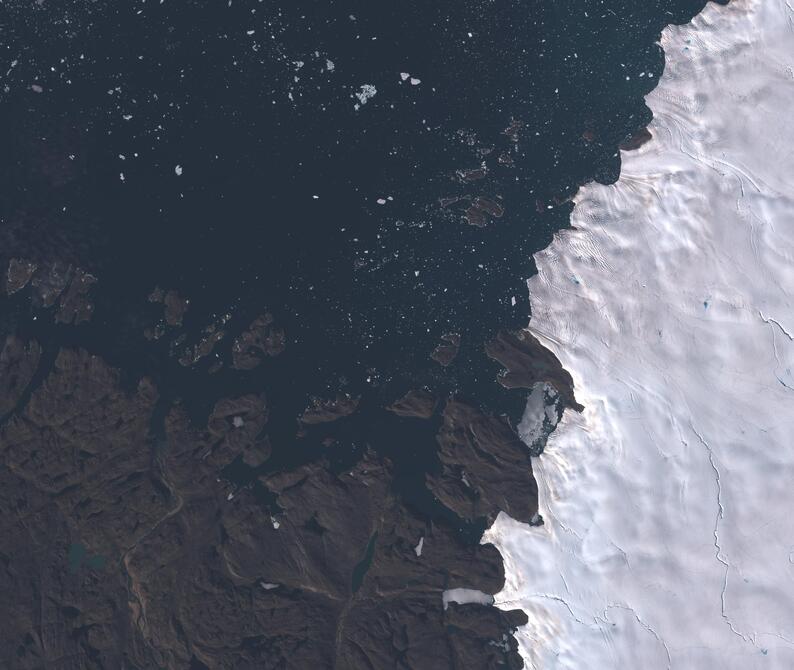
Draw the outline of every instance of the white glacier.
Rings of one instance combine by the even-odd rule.
[[[636,151],[624,154],[621,178],[614,186],[588,185],[577,197],[572,229],[559,233],[549,249],[535,255],[539,273],[529,281],[533,315],[530,330],[554,352],[575,380],[577,399],[587,407],[582,415],[567,412],[535,464],[545,525],[531,528],[502,514],[483,539],[497,544],[505,559],[507,582],[495,603],[503,609],[524,608],[531,621],[517,633],[527,668],[570,670],[655,669],[742,670],[794,668],[794,216],[794,5],[784,0],[733,0],[727,7],[711,4],[688,25],[665,29],[666,71],[647,101],[653,111],[652,140]]]

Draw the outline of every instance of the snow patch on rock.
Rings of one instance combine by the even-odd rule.
[[[476,603],[486,605],[492,605],[494,602],[494,597],[481,591],[475,589],[459,588],[442,591],[442,596],[443,606],[446,611],[449,603],[464,604]]]

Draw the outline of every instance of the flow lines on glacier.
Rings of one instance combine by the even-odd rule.
[[[775,319],[771,317],[765,317],[762,311],[758,310],[759,315],[762,320],[766,323],[771,325],[774,324],[790,341],[794,341],[794,337],[784,328],[780,322]]]
[[[608,618],[607,612],[611,609],[618,609],[630,612],[641,627],[651,634],[664,649],[667,657],[667,670],[670,670],[672,666],[672,660],[669,648],[666,643],[656,631],[653,627],[646,623],[639,615],[634,608],[624,604],[610,603],[603,611],[601,619],[607,624]]]
[[[724,568],[723,584],[721,591],[721,616],[734,634],[746,642],[757,646],[753,638],[739,631],[734,625],[726,611],[726,595],[728,583],[728,575],[731,566],[724,556],[719,537],[719,526],[726,513],[722,500],[722,483],[721,474],[712,448],[695,426],[690,418],[689,424],[690,428],[706,451],[710,465],[714,473],[717,490],[717,510],[713,530],[713,541],[716,553],[715,554],[717,560]],[[685,440],[683,444],[688,445]]]

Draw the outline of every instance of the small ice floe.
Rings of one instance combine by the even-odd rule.
[[[234,497],[234,492],[232,492],[227,495],[227,501],[231,501]]]
[[[176,165],[174,169],[175,173],[177,176],[181,176],[183,173],[183,169],[181,165]]]
[[[233,419],[233,425],[235,428],[239,428],[243,427],[245,423],[243,418],[240,416],[235,416]]]
[[[421,537],[418,543],[414,548],[417,557],[421,557],[422,549],[423,549],[424,537]]]
[[[271,516],[270,518],[274,529],[278,529],[280,527],[280,523],[276,520],[276,518]]]
[[[37,84],[33,84],[29,87],[35,92],[38,93],[42,93],[44,89],[43,88],[43,87]]]
[[[361,105],[365,104],[373,97],[378,93],[376,87],[370,84],[360,85],[360,91],[355,93],[355,97],[359,100]]]
[[[494,597],[477,589],[456,588],[443,591],[442,596],[443,607],[445,611],[450,603],[463,604],[476,603],[486,605],[492,605],[494,602]]]
[[[410,73],[406,72],[401,72],[400,75],[401,81],[404,82],[408,80],[410,81],[410,84],[415,86],[421,84],[421,79],[416,77],[412,77]]]
[[[278,588],[281,585],[273,583],[269,583],[261,581],[260,583],[259,583],[262,588],[266,590],[270,590]]]
[[[512,296],[511,299],[511,306],[516,306],[517,302],[517,300],[515,296]]]
[[[385,205],[387,201],[386,199],[382,198],[378,198],[376,201],[378,205]]]
[[[330,72],[332,72],[335,70],[335,66],[334,62],[329,59],[326,59],[326,70]]]

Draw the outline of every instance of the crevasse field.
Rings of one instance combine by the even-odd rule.
[[[636,152],[624,154],[621,179],[614,186],[589,185],[578,196],[571,229],[558,234],[550,247],[536,256],[539,273],[529,283],[533,313],[531,329],[558,356],[574,378],[584,415],[567,412],[536,465],[545,525],[534,529],[501,515],[486,537],[503,552],[509,579],[496,604],[528,611],[531,622],[518,633],[527,667],[550,669],[794,669],[794,238],[794,5],[784,0],[734,0],[726,7],[710,4],[690,25],[667,28],[662,41],[668,63],[659,86],[647,99],[656,117],[650,127],[655,138]]]

